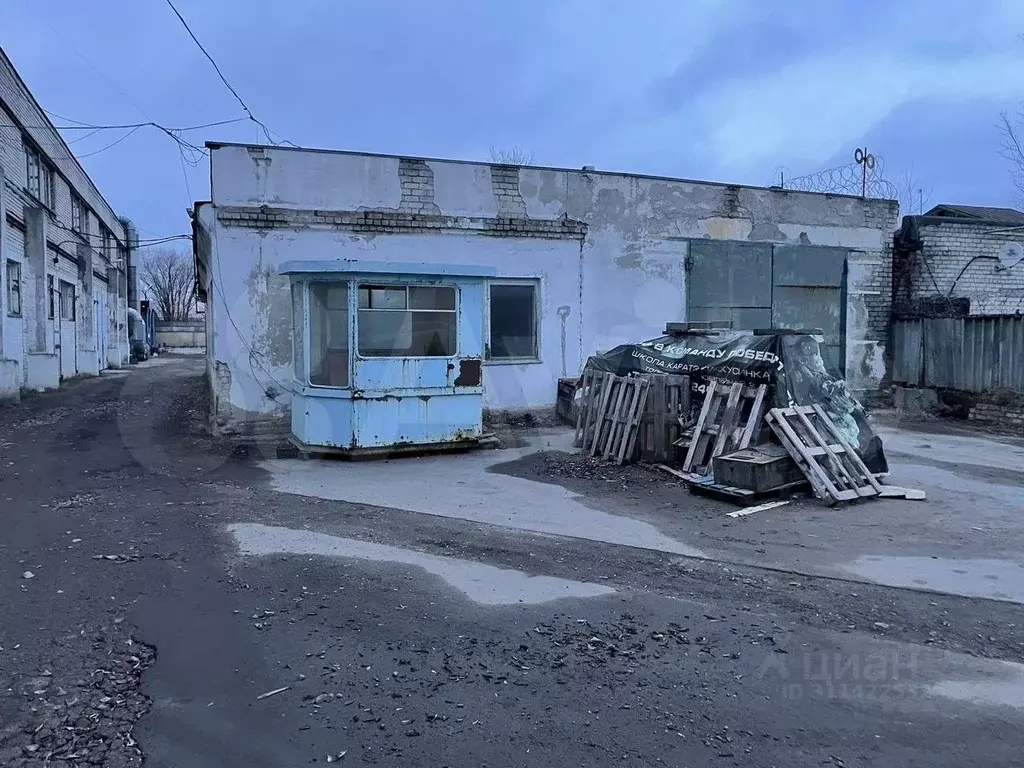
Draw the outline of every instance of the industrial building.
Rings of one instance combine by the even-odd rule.
[[[17,399],[22,389],[56,388],[65,379],[129,363],[128,314],[130,301],[134,231],[130,222],[118,216],[100,193],[2,50],[0,50],[0,281],[0,399]]]
[[[893,201],[578,169],[519,166],[268,146],[209,143],[213,200],[195,204],[193,225],[199,297],[207,303],[207,355],[215,428],[228,434],[296,426],[293,403],[337,391],[340,397],[380,399],[460,393],[458,379],[468,359],[481,365],[480,375],[466,375],[462,385],[479,388],[484,417],[526,413],[542,419],[553,413],[559,378],[577,377],[590,354],[660,335],[667,321],[721,320],[737,328],[814,327],[824,330],[824,353],[858,395],[877,392],[887,379],[887,343],[891,306],[892,234],[897,226],[898,204]],[[456,286],[458,276],[470,281],[472,316],[458,302],[459,293],[418,290],[420,285]],[[316,273],[334,273],[337,290],[316,292]],[[382,357],[391,361],[372,378],[350,384]],[[445,361],[426,387],[424,361]],[[467,358],[462,347],[480,351]]]

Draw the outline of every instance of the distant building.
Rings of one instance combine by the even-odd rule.
[[[419,312],[432,312],[422,291],[389,283],[386,290],[361,278],[327,303],[349,302],[346,306],[320,306],[316,295],[293,294],[283,263],[333,261],[339,268],[354,261],[399,266],[434,264],[488,269],[483,305],[462,320],[481,331],[483,407],[493,413],[552,415],[560,377],[576,377],[590,354],[660,335],[668,321],[724,320],[737,328],[822,327],[826,353],[856,392],[876,392],[886,377],[886,341],[890,318],[892,233],[899,217],[897,202],[600,171],[465,162],[279,147],[210,143],[213,201],[196,204],[193,221],[197,279],[206,314],[208,367],[217,429],[241,432],[288,422],[293,394],[308,393],[326,381],[352,381],[347,370],[320,375],[329,365],[350,367],[381,357],[381,334],[392,333],[388,389],[379,397],[408,397],[422,382],[403,372],[401,360],[442,354],[413,349]],[[339,317],[346,310],[354,325],[317,325],[319,318]],[[445,348],[450,372],[460,369],[459,351]],[[377,397],[362,390],[338,396]],[[305,338],[294,329],[309,327]]]
[[[893,272],[894,309],[897,316],[1006,315],[1024,312],[1024,212],[1015,209],[945,204],[936,206],[920,216],[905,216],[896,237]]]
[[[127,364],[129,353],[127,311],[134,289],[131,284],[134,229],[127,220],[119,218],[102,196],[31,93],[4,52],[0,49],[0,280],[0,398],[17,398],[22,388],[53,388],[66,378]]]

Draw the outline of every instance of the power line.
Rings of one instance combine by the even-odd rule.
[[[214,68],[221,81],[225,85],[242,107],[248,118],[261,128],[271,144],[286,143],[297,146],[282,138],[282,142],[277,142],[271,137],[271,133],[265,124],[256,118],[245,102],[227,79],[214,59],[198,39],[185,19],[175,6],[172,0],[165,0],[197,46]]]
[[[247,121],[248,117],[241,117],[222,120],[197,125],[181,127],[168,127],[153,121],[135,123],[113,124],[99,125],[79,122],[64,118],[54,113],[49,113],[65,121],[74,123],[74,125],[30,125],[0,124],[0,127],[12,128],[21,127],[36,129],[46,129],[51,128],[64,131],[85,131],[118,130],[140,128],[150,126],[165,131],[185,132]]]
[[[79,159],[87,158],[105,151],[114,147],[128,138],[139,130],[139,128],[133,128],[117,139],[109,144],[97,150],[84,154],[78,155]]]

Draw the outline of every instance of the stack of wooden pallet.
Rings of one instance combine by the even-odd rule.
[[[576,446],[592,456],[603,456],[611,459],[620,465],[633,459],[636,448],[641,416],[644,410],[650,385],[649,379],[642,377],[619,377],[610,373],[586,370],[581,383],[581,397],[578,404],[575,439]]]

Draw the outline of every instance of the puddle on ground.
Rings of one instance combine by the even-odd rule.
[[[536,604],[564,598],[587,598],[613,594],[615,590],[607,586],[544,576],[534,576],[515,570],[500,568],[472,561],[443,557],[381,544],[346,538],[312,531],[245,523],[227,526],[242,553],[248,555],[292,554],[325,556],[414,565],[440,577],[475,602],[488,605]]]
[[[871,556],[861,557],[851,563],[841,566],[843,570],[874,582],[890,586],[917,588],[970,597],[980,597],[1024,604],[1024,563],[994,559],[955,559],[920,556]]]
[[[985,679],[949,679],[929,686],[928,691],[934,695],[978,705],[1011,707],[1024,710],[1024,665],[1004,661],[994,662],[995,666],[985,670]]]

